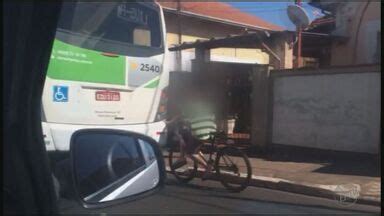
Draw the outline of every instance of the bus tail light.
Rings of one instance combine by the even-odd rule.
[[[156,116],[155,121],[161,121],[165,119],[166,118],[167,104],[168,101],[167,88],[164,88],[161,93],[159,104],[159,105]]]

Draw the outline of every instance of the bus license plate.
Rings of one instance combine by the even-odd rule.
[[[120,94],[119,92],[107,91],[96,91],[95,96],[96,101],[120,101]]]

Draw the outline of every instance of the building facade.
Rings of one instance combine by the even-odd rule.
[[[230,35],[240,35],[246,32],[258,31],[264,34],[266,32],[281,32],[285,29],[267,22],[255,16],[240,11],[223,2],[179,2],[175,1],[171,2],[161,2],[159,4],[163,7],[167,31],[167,45],[169,47],[186,42],[193,42],[197,40],[201,40],[222,37],[226,37]],[[269,53],[257,48],[253,48],[250,44],[250,48],[219,48],[210,50],[211,60],[216,61],[238,62],[247,63],[270,64],[271,61]],[[194,59],[194,49],[189,49],[179,53],[171,52],[169,56],[171,70],[179,70],[190,71],[191,65],[191,59]],[[281,67],[288,68],[292,67],[292,49],[290,49],[287,42],[283,39],[278,42],[273,49],[281,56],[282,62]],[[177,65],[181,60],[181,66]]]
[[[381,45],[380,41],[381,35],[381,1],[360,1],[338,2],[312,1],[313,5],[331,13],[334,18],[334,27],[330,34],[338,39],[332,39],[332,43],[330,49],[330,65],[334,66],[343,65],[368,64],[376,64],[381,62]]]

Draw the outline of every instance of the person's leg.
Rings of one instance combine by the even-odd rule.
[[[178,141],[179,146],[180,150],[181,157],[184,157],[185,155],[185,142],[182,136],[177,132],[175,132],[175,135]]]
[[[175,132],[175,137],[176,135],[179,145],[180,153],[180,157],[174,162],[172,166],[174,167],[174,169],[178,168],[186,164],[186,158],[185,151],[186,145],[184,139],[181,135],[177,129]]]
[[[185,139],[186,149],[186,156],[193,160],[194,162],[199,164],[203,166],[205,168],[205,172],[204,176],[208,176],[206,175],[211,172],[212,168],[212,166],[206,162],[203,155],[200,150],[201,144],[200,140],[199,140],[195,137],[188,131],[185,133],[183,133],[184,141]]]
[[[186,144],[182,136],[180,136],[180,152],[181,158],[185,158],[185,152]]]
[[[203,153],[200,151],[198,151],[198,154],[202,157],[204,157]]]
[[[205,169],[205,171],[203,175],[202,176],[202,180],[206,180],[211,174],[213,167],[211,164],[207,164],[207,163],[200,154],[201,153],[197,153],[193,154],[189,154],[189,157],[197,163],[201,164]]]
[[[191,156],[193,159],[194,160],[198,163],[205,167],[206,169],[208,166],[208,165],[201,155],[198,153],[194,154],[191,154]]]
[[[205,178],[211,173],[212,169],[212,165],[208,163],[207,162],[204,158],[204,156],[202,152],[200,151],[201,143],[199,140],[195,139],[194,140],[194,150],[191,155],[194,161],[202,165],[205,169],[205,173],[204,173],[202,178],[204,179]]]

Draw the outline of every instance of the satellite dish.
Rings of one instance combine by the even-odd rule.
[[[310,24],[310,19],[304,8],[301,7],[297,5],[289,5],[287,9],[287,13],[289,18],[293,24],[294,24],[298,27],[300,27],[304,29],[307,28]]]

